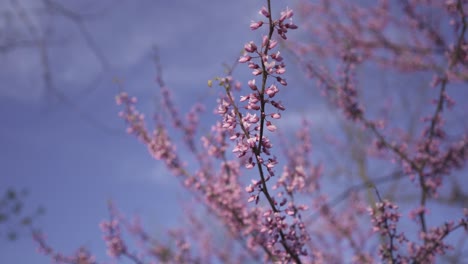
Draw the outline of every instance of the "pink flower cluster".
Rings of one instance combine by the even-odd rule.
[[[220,81],[220,85],[226,89],[226,95],[220,99],[217,111],[223,118],[222,128],[230,135],[230,139],[236,141],[233,151],[244,163],[247,169],[257,168],[260,179],[252,179],[250,185],[244,189],[250,194],[248,202],[259,203],[261,195],[265,197],[270,208],[263,212],[260,232],[266,235],[266,241],[259,241],[283,261],[291,261],[300,262],[299,256],[309,255],[303,246],[310,240],[300,216],[300,211],[306,210],[307,206],[295,204],[292,199],[289,203],[283,192],[278,192],[276,197],[271,196],[267,183],[275,174],[275,167],[278,163],[276,156],[272,156],[272,144],[265,131],[273,132],[277,130],[274,120],[282,118],[280,112],[286,110],[281,101],[275,100],[280,90],[278,85],[286,86],[288,82],[281,76],[287,71],[280,51],[274,51],[278,44],[277,40],[273,39],[275,31],[281,39],[287,39],[286,34],[289,30],[298,28],[292,21],[293,12],[290,8],[282,11],[278,20],[273,20],[269,7],[263,7],[259,12],[267,21],[252,22],[251,29],[256,30],[264,25],[269,25],[268,34],[263,36],[261,46],[252,41],[244,45],[244,55],[239,59],[239,63],[246,63],[252,71],[252,75],[261,77],[261,82],[257,83],[258,79],[253,79],[247,82],[251,92],[241,96],[238,104],[234,99],[233,89],[234,85],[232,77],[228,76]],[[287,195],[292,196],[292,189]],[[269,83],[269,79],[274,81]]]
[[[137,101],[136,98],[130,98],[127,93],[123,92],[116,97],[116,101],[118,105],[125,105],[125,111],[120,112],[120,116],[126,121],[129,127],[128,126],[127,132],[136,136],[147,146],[150,153],[155,159],[164,161],[167,167],[177,175],[181,175],[185,173],[183,165],[176,154],[176,149],[169,136],[166,127],[160,125],[154,130],[152,134],[147,130],[145,123],[144,115],[138,112],[135,107]],[[188,141],[189,143],[192,132],[188,130],[186,130]]]
[[[385,243],[381,244],[379,248],[379,252],[381,259],[388,263],[434,263],[438,255],[445,255],[447,251],[454,248],[444,242],[445,237],[456,229],[463,228],[468,232],[468,216],[466,215],[459,220],[456,225],[453,221],[449,221],[438,227],[434,227],[427,231],[421,231],[419,237],[422,242],[422,246],[409,240],[403,232],[397,232],[397,225],[400,219],[401,215],[397,212],[398,206],[386,200],[376,204],[374,208],[369,209],[372,219],[374,231],[380,234]],[[407,255],[403,254],[401,249],[405,244],[407,249]]]
[[[385,199],[384,201],[377,203],[374,208],[369,209],[371,215],[374,228],[374,231],[379,233],[385,240],[386,238],[388,242],[384,244],[379,246],[379,253],[384,261],[391,263],[397,263],[401,261],[401,256],[394,256],[394,252],[399,249],[397,243],[401,243],[406,240],[405,236],[401,233],[397,234],[397,224],[401,216],[397,211],[398,207]]]
[[[61,264],[96,264],[96,258],[88,252],[88,250],[83,247],[79,248],[72,256],[67,256],[61,253],[55,252],[46,242],[44,234],[36,231],[33,234],[33,238],[35,242],[39,245],[38,250],[40,253],[49,256],[54,263]]]
[[[456,107],[451,88],[464,85],[468,79],[466,32],[468,28],[466,17],[468,4],[463,1],[396,1],[380,0],[363,7],[355,1],[339,0],[301,1],[300,13],[304,18],[304,32],[311,36],[295,44],[288,39],[290,31],[298,28],[293,22],[294,12],[287,7],[276,16],[272,11],[270,0],[266,0],[266,5],[260,9],[261,20],[251,22],[250,29],[262,32],[258,42],[250,41],[243,46],[243,53],[237,62],[246,65],[253,77],[244,86],[232,76],[234,68],[228,70],[227,77],[215,78],[223,89],[214,111],[219,118],[203,136],[198,129],[203,107],[197,103],[183,119],[162,78],[159,63],[157,75],[162,108],[154,118],[156,124],[153,130],[147,129],[144,116],[136,109],[136,99],[123,92],[117,96],[117,103],[125,108],[120,114],[128,126],[128,132],[136,136],[147,148],[153,158],[162,162],[192,196],[195,205],[184,209],[187,223],[182,228],[168,232],[169,242],[151,236],[136,222],[130,224],[111,208],[111,219],[101,224],[110,257],[125,257],[136,263],[185,263],[435,263],[452,249],[447,237],[456,231],[467,232],[468,212],[459,220],[447,220],[443,225],[433,225],[428,219],[431,202],[438,202],[448,179],[455,181],[454,173],[465,168],[468,139],[466,131],[453,130],[447,123],[448,113]],[[295,141],[291,143],[278,126],[286,108],[281,99],[288,84],[285,77],[287,59],[284,54],[291,54],[308,77],[315,78],[329,100],[331,107],[344,115],[342,131],[348,142],[340,149],[339,140],[329,135],[325,143],[337,148],[339,152],[324,158],[323,164],[313,162],[311,126],[306,117],[296,132]],[[424,105],[422,122],[412,122],[414,134],[401,129],[400,118],[394,123],[390,117],[397,110],[387,98],[372,97],[373,104],[366,104],[364,87],[359,83],[364,67],[381,70],[399,77],[411,74],[428,76],[420,85],[429,89],[434,102]],[[66,263],[74,263],[79,257],[85,263],[95,263],[94,258],[83,249],[70,258],[57,254],[38,237],[42,252]],[[408,190],[412,198],[409,217],[402,216],[397,205],[400,189]],[[452,39],[434,25],[439,20],[428,20],[424,10],[442,15],[438,18],[452,28]],[[130,244],[122,239],[121,227],[138,240],[139,254],[129,254]],[[456,189],[446,201],[460,202],[466,195],[455,182]],[[402,231],[407,223],[415,225],[415,238]],[[286,46],[290,53],[279,49]],[[191,160],[189,167],[182,161]],[[386,192],[384,200],[379,191]],[[432,83],[425,82],[433,76]]]
[[[263,36],[262,42],[260,48],[252,41],[244,45],[245,54],[238,61],[242,63],[248,63],[248,66],[252,71],[253,76],[262,76],[260,87],[257,86],[256,79],[248,80],[248,85],[251,90],[249,94],[240,96],[240,102],[246,104],[242,107],[248,112],[241,112],[240,107],[237,106],[230,89],[226,86],[227,96],[221,100],[218,109],[218,113],[223,116],[223,122],[222,127],[230,131],[231,139],[236,141],[236,145],[232,151],[239,157],[245,157],[246,163],[246,168],[252,169],[258,164],[266,168],[268,175],[263,181],[268,181],[271,176],[274,176],[273,168],[277,164],[276,157],[269,158],[265,160],[261,155],[262,153],[268,156],[271,154],[270,150],[272,146],[269,139],[264,133],[264,128],[271,132],[275,132],[277,128],[272,120],[281,118],[280,111],[286,110],[280,101],[273,100],[280,91],[276,83],[267,84],[268,79],[272,78],[285,87],[288,83],[280,76],[285,73],[285,65],[282,57],[279,51],[272,52],[277,47],[278,41],[272,38],[275,30],[281,38],[286,39],[286,34],[289,29],[296,29],[297,27],[292,21],[293,12],[289,9],[282,11],[278,20],[273,20],[271,16],[269,8],[263,6],[259,13],[267,19],[267,22],[261,21],[253,22],[251,26],[251,30],[256,30],[265,24],[269,25],[268,34]],[[248,187],[249,192],[260,185],[260,181],[254,181],[252,186]],[[232,81],[232,77],[228,77],[222,82],[228,85]],[[275,111],[268,113],[267,111],[266,105],[271,105]],[[240,124],[240,132],[234,129]],[[257,197],[252,200],[258,200]]]
[[[103,238],[107,245],[108,251],[108,255],[112,257],[117,258],[126,253],[127,251],[126,247],[121,236],[119,224],[116,219],[111,221],[103,221],[100,225],[101,229],[104,234]]]

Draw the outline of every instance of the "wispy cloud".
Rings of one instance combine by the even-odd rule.
[[[142,63],[149,62],[153,45],[158,45],[168,69],[167,79],[181,80],[177,70],[184,69],[184,79],[189,80],[188,75],[206,76],[215,65],[219,66],[236,49],[242,47],[242,40],[238,36],[248,31],[248,22],[243,10],[252,10],[247,8],[251,3],[208,1],[202,5],[189,1],[183,2],[153,2],[144,4],[145,8],[130,2],[121,2],[101,17],[86,22],[85,24],[94,40],[108,60],[112,68],[125,75],[127,71]],[[61,25],[53,24],[54,36],[67,40],[49,48],[49,52],[52,74],[55,85],[67,93],[82,89],[100,74],[101,68],[98,60],[86,44],[75,25],[65,19],[61,19]],[[40,100],[44,95],[43,72],[37,48],[9,54],[3,58],[3,64],[8,66],[0,77],[9,85],[2,85],[0,96],[13,97],[19,100],[31,102]],[[150,77],[132,73],[133,79]],[[44,26],[40,23],[35,24],[39,27]],[[28,2],[28,7],[33,4]]]

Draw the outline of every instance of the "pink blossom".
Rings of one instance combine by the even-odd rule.
[[[281,114],[279,113],[275,113],[271,114],[271,117],[275,119],[280,119],[281,118]]]
[[[246,56],[242,56],[238,61],[241,63],[244,63],[250,61],[251,59],[252,58],[248,55],[244,55]]]
[[[287,8],[287,9],[281,12],[281,18],[280,16],[279,21],[281,21],[281,22],[292,17],[294,13],[293,12],[291,9]]]
[[[269,42],[269,49],[273,49],[277,46],[278,42],[279,41],[273,40],[270,39]]]
[[[256,21],[258,22],[252,21],[250,25],[251,30],[255,30],[259,28],[263,25],[263,21]]]
[[[263,71],[260,69],[254,69],[252,72],[252,74],[256,76],[261,75]]]
[[[280,110],[283,110],[284,112],[285,108],[282,104],[281,101],[277,102],[275,101],[271,101],[271,104],[276,108]]]
[[[270,15],[266,7],[264,5],[259,12],[259,14],[260,14],[266,17],[267,18],[271,17],[270,16]]]
[[[252,42],[247,43],[244,47],[245,51],[252,53],[253,52],[257,51],[257,47],[254,42],[250,41]]]
[[[269,121],[267,121],[266,124],[267,129],[272,132],[276,131],[276,129],[277,129],[275,125],[274,125]]]
[[[271,55],[271,58],[277,61],[278,62],[279,62],[283,61],[283,57],[280,55],[280,51],[277,51],[277,52]]]
[[[284,78],[278,77],[276,78],[278,82],[284,86],[288,85],[287,84],[286,80]]]
[[[265,93],[271,98],[273,98],[279,91],[279,89],[273,84],[265,90]]]
[[[257,86],[255,84],[255,79],[250,80],[248,81],[248,85],[251,89],[255,91],[256,89],[257,91]]]

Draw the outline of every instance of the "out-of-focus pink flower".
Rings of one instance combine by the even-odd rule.
[[[250,25],[250,28],[253,30],[255,30],[259,28],[263,25],[263,21],[256,21],[258,22],[252,21]]]

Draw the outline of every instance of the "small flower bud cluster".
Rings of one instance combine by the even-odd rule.
[[[411,260],[406,262],[410,263],[434,263],[438,255],[444,255],[449,250],[453,250],[453,246],[447,244],[444,240],[448,235],[457,229],[461,228],[465,229],[465,233],[468,229],[468,215],[466,215],[456,222],[452,221],[446,222],[440,226],[431,228],[428,232],[420,231],[420,239],[422,242],[421,246],[413,242],[407,242],[407,246],[409,255],[406,259]]]
[[[103,238],[106,243],[107,247],[107,251],[108,255],[112,257],[117,258],[126,253],[127,249],[125,243],[124,243],[120,233],[120,229],[119,224],[117,220],[113,220],[109,221],[103,221],[100,225],[101,230],[104,234]]]
[[[279,36],[280,36],[284,39],[287,39],[286,34],[290,28],[291,30],[299,28],[294,24],[291,19],[293,15],[293,11],[291,9],[287,8],[285,10],[280,13],[280,18],[276,21],[274,21],[275,27]],[[250,27],[253,31],[259,28],[266,23],[263,21],[252,21]],[[259,13],[271,21],[271,17],[270,13],[266,7],[262,7]],[[286,22],[284,21],[289,20]]]
[[[137,137],[144,142],[148,139],[147,131],[146,126],[144,120],[144,115],[138,112],[135,107],[137,100],[135,97],[130,97],[127,93],[123,92],[116,96],[116,101],[117,105],[121,105],[125,106],[125,110],[120,112],[119,116],[127,122],[128,126],[127,131],[129,134],[133,134]]]
[[[374,233],[375,232],[379,233],[382,238],[386,239],[387,243],[381,244],[379,248],[379,253],[382,259],[392,263],[396,263],[396,258],[401,258],[399,255],[395,257],[395,252],[399,249],[396,242],[401,243],[407,240],[404,234],[397,234],[397,224],[401,216],[397,211],[398,206],[386,200],[376,203],[375,208],[368,208],[372,219]]]
[[[271,151],[272,145],[264,130],[274,133],[277,129],[274,121],[281,118],[281,111],[285,110],[284,104],[275,99],[280,91],[279,86],[287,86],[287,82],[282,76],[286,71],[284,60],[280,51],[273,51],[278,45],[278,41],[272,38],[274,31],[283,39],[287,39],[286,34],[288,30],[298,28],[292,21],[293,12],[289,8],[281,12],[279,20],[273,20],[268,7],[262,7],[259,12],[267,21],[252,22],[251,29],[256,30],[264,25],[269,25],[269,33],[262,38],[261,46],[250,40],[244,47],[244,55],[239,59],[239,63],[246,63],[253,76],[261,76],[261,83],[255,78],[248,81],[248,87],[252,90],[248,94],[240,96],[240,102],[246,113],[241,113],[232,99],[232,95],[228,93],[229,100],[222,100],[217,112],[224,116],[224,126],[228,129],[233,129],[237,124],[241,126],[241,131],[233,131],[231,140],[237,140],[233,152],[245,160],[245,168],[251,169],[258,165],[260,179],[252,179],[250,185],[245,188],[246,192],[250,194],[248,201],[258,203],[261,192],[266,196],[271,208],[263,213],[263,219],[260,232],[265,235],[265,239],[261,244],[265,245],[280,261],[285,262],[295,261],[300,262],[299,256],[308,255],[304,246],[309,239],[303,223],[297,216],[298,210],[305,210],[305,206],[297,206],[291,202],[286,207],[287,199],[283,197],[278,201],[269,194],[266,183],[275,173],[274,169],[278,162],[275,156],[271,157]],[[271,106],[272,112],[267,112],[267,106]],[[291,217],[293,223],[287,218]],[[267,82],[273,80],[272,84]],[[262,172],[266,170],[266,175]]]
[[[49,256],[53,261],[53,263],[60,264],[72,263],[85,264],[97,264],[94,256],[90,254],[88,250],[82,247],[79,248],[76,253],[71,256],[67,256],[60,253],[55,252],[46,242],[45,235],[41,233],[37,232],[33,232],[33,239],[37,242],[39,246],[38,251],[43,254]]]
[[[182,175],[184,165],[180,162],[176,152],[176,148],[169,137],[167,130],[167,128],[160,124],[152,133],[146,128],[144,115],[138,112],[135,107],[136,99],[123,92],[116,97],[116,101],[118,105],[125,105],[125,110],[119,113],[119,116],[125,120],[128,125],[127,132],[135,135],[147,146],[148,150],[153,157],[158,160],[163,160],[168,168],[176,175]],[[192,114],[189,117],[189,121],[194,124],[198,121],[193,117],[197,111],[201,111],[201,108],[195,107]],[[191,137],[193,133],[191,128],[191,131],[186,130],[186,137]]]
[[[272,76],[280,85],[287,86],[287,81],[280,76],[285,73],[285,65],[282,57],[279,51],[270,55],[270,52],[277,47],[278,41],[271,38],[273,31],[276,30],[279,36],[285,39],[288,29],[295,29],[298,27],[292,23],[291,19],[293,15],[292,10],[287,9],[281,13],[281,17],[277,20],[273,21],[270,13],[265,6],[258,12],[266,18],[268,22],[260,21],[251,23],[251,29],[255,30],[266,24],[270,24],[270,33],[263,37],[260,49],[253,41],[248,42],[244,47],[245,53],[239,60],[240,63],[247,63],[254,76],[262,75],[262,83],[258,87],[255,79],[248,81],[248,86],[251,90],[250,94],[240,96],[240,102],[246,104],[242,107],[248,111],[245,114],[240,112],[233,99],[233,95],[228,90],[228,97],[220,100],[217,111],[217,113],[223,115],[223,128],[231,130],[231,140],[236,140],[236,145],[232,151],[239,157],[245,157],[246,162],[245,167],[250,169],[255,167],[257,163],[266,167],[269,177],[274,176],[273,167],[277,163],[276,158],[263,159],[259,154],[263,153],[270,156],[270,150],[272,146],[269,139],[264,134],[264,127],[271,132],[275,132],[277,128],[272,120],[281,118],[280,111],[286,110],[281,102],[273,100],[280,90],[276,83],[266,84],[267,78]],[[270,104],[275,111],[267,114],[265,105]],[[232,77],[227,77],[223,84],[232,82]],[[241,127],[241,131],[234,131],[234,129],[239,123]],[[257,200],[256,197],[250,199]]]
[[[147,144],[148,150],[153,157],[157,160],[162,160],[165,164],[168,169],[172,171],[175,176],[182,175],[184,166],[180,161],[177,155],[176,148],[169,137],[168,133],[164,127],[160,126],[155,129],[152,136],[150,141]]]
[[[441,226],[432,228],[427,232],[421,231],[419,239],[422,241],[422,245],[409,241],[403,233],[398,234],[396,226],[401,216],[397,211],[398,207],[392,203],[386,200],[376,204],[374,209],[369,209],[374,227],[374,231],[379,233],[384,240],[379,249],[379,253],[383,261],[394,263],[434,263],[437,255],[444,255],[447,250],[454,249],[444,242],[444,238],[450,233],[459,228],[463,228],[467,231],[468,223],[468,213],[456,224],[452,221],[447,222]],[[408,251],[408,256],[403,256],[398,253],[404,243]],[[420,207],[410,214],[415,215],[426,209]]]

